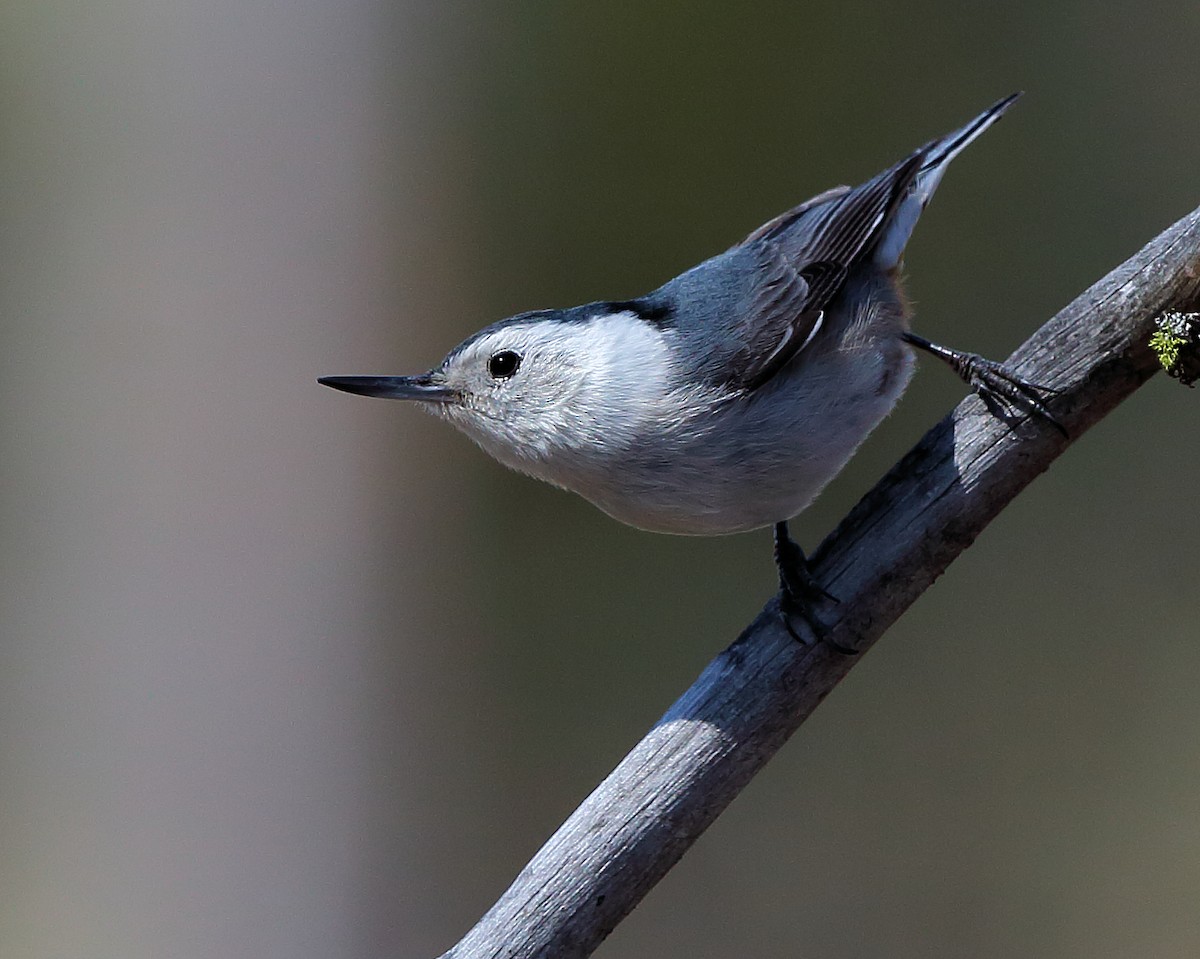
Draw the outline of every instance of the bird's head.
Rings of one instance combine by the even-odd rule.
[[[615,311],[598,306],[522,314],[486,328],[453,349],[435,369],[413,376],[334,376],[320,378],[321,384],[361,395],[414,401],[427,411],[447,419],[503,464],[561,485],[572,485],[566,473],[589,467],[635,441],[647,417],[658,414],[670,375],[668,347],[663,330],[628,309]]]

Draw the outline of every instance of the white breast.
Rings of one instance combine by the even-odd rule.
[[[753,394],[721,397],[701,391],[678,391],[659,396],[657,422],[641,424],[642,436],[602,469],[580,472],[568,485],[618,520],[643,529],[683,534],[712,535],[756,529],[791,517],[802,511],[843,467],[869,433],[890,412],[912,374],[912,355],[891,331],[865,326],[845,330],[842,338],[804,357]]]

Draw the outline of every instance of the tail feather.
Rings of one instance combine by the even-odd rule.
[[[904,196],[896,203],[874,251],[875,262],[885,270],[897,267],[917,220],[935,191],[949,163],[972,142],[999,119],[1020,96],[1019,92],[1001,99],[959,130],[930,142],[916,152],[916,156],[922,156],[922,164]]]

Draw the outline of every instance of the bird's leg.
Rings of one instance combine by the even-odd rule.
[[[858,651],[833,642],[828,639],[828,629],[816,616],[814,606],[822,599],[837,603],[837,599],[820,586],[813,577],[803,550],[789,535],[787,521],[780,521],[774,525],[774,555],[780,578],[780,613],[783,624],[793,638],[806,646],[810,642],[796,631],[792,624],[791,617],[796,616],[803,620],[817,640],[828,643],[834,650],[849,655],[855,655]]]
[[[903,335],[906,342],[940,359],[952,368],[983,400],[992,414],[1007,422],[1022,414],[1038,417],[1054,426],[1064,437],[1068,436],[1067,431],[1045,406],[1045,400],[1059,391],[1052,388],[1030,383],[1008,371],[1000,364],[973,353],[960,352],[931,342],[907,330]]]

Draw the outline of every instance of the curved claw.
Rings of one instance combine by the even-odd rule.
[[[1070,438],[1066,429],[1053,415],[1045,405],[1042,394],[1058,395],[1061,391],[1028,382],[1005,369],[1002,365],[975,354],[963,354],[962,377],[989,406],[993,413],[1003,417],[994,407],[998,405],[1011,414],[1015,412],[1039,417],[1050,424],[1066,438]]]
[[[792,618],[797,617],[803,621],[815,639],[846,655],[857,655],[858,651],[835,642],[829,638],[829,629],[816,615],[814,606],[823,598],[836,604],[841,602],[821,586],[812,575],[803,551],[789,536],[786,522],[776,523],[774,531],[774,553],[780,577],[779,611],[782,623],[792,637],[803,645],[812,645],[813,642],[801,635],[794,627]]]
[[[1017,414],[1040,418],[1051,425],[1066,438],[1070,439],[1068,432],[1045,405],[1045,399],[1063,392],[1058,389],[1031,383],[1007,370],[1003,365],[987,359],[977,354],[958,351],[934,343],[912,332],[902,334],[906,342],[935,356],[950,366],[984,401],[992,414],[1005,421],[1016,418]]]
[[[821,642],[840,654],[851,656],[859,655],[860,651],[843,645],[831,639],[828,627],[816,617],[810,605],[802,601],[798,602],[783,588],[779,598],[779,614],[781,623],[794,640],[804,646],[811,646]],[[791,615],[799,616],[812,634],[813,640],[795,629]]]

